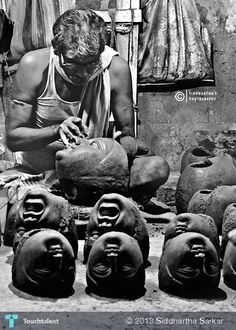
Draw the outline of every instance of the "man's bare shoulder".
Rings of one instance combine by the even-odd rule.
[[[50,55],[50,48],[42,48],[44,49],[40,49],[28,52],[23,56],[19,64],[19,69],[34,69],[34,71],[39,70],[44,70],[47,66],[49,61]]]

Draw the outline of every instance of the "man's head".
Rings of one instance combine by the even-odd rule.
[[[78,75],[77,79],[85,80],[90,75],[100,66],[100,56],[104,49],[106,38],[106,32],[105,23],[102,18],[92,11],[90,10],[86,10],[70,9],[61,15],[56,21],[53,26],[53,36],[52,43],[55,54],[59,56],[59,61],[60,65],[64,70],[68,76],[73,75]]]

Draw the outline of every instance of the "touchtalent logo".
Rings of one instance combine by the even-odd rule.
[[[11,330],[12,329],[15,327],[15,321],[18,320],[19,317],[18,314],[5,314],[5,320],[8,320],[8,326]]]

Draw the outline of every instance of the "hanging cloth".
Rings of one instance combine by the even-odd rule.
[[[175,82],[181,80],[200,80],[213,77],[213,73],[211,59],[211,43],[207,29],[203,25],[197,7],[194,0],[150,0],[144,1],[143,10],[143,31],[140,36],[140,43],[138,63],[138,79],[139,83]]]

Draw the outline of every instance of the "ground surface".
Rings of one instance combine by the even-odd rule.
[[[161,291],[158,286],[158,266],[163,240],[163,234],[153,225],[149,225],[151,244],[150,255],[149,259],[153,265],[146,269],[146,292],[144,296],[134,301],[109,299],[88,296],[85,292],[86,284],[85,276],[86,266],[82,264],[82,258],[83,240],[79,241],[79,252],[77,264],[76,280],[74,286],[75,293],[66,299],[48,299],[31,296],[18,291],[12,287],[11,280],[11,268],[13,257],[12,249],[3,245],[0,249],[0,290],[1,294],[0,305],[1,312],[12,310],[11,311],[25,312],[29,311],[34,312],[39,311],[43,312],[56,311],[60,312],[64,311],[68,312],[75,311],[100,311],[98,312],[119,311],[123,312],[132,311],[154,312],[161,311],[169,312],[182,311],[180,312],[189,311],[195,312],[200,311],[218,311],[222,312],[229,311],[236,311],[236,291],[230,289],[225,286],[221,279],[220,288],[214,298],[207,299],[185,299],[172,296]]]

